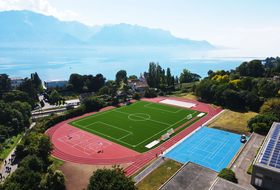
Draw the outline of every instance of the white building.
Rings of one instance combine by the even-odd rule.
[[[59,89],[60,87],[61,89],[64,85],[67,86],[68,82],[66,79],[57,79],[55,80],[44,80],[44,85],[47,89],[51,87],[53,87],[55,89],[58,84]]]
[[[23,78],[21,77],[13,77],[15,78],[10,78],[11,82],[12,91],[13,90],[14,90],[23,82]]]

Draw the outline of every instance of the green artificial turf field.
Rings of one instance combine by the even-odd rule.
[[[161,138],[169,129],[173,128],[174,130],[189,121],[188,116],[191,113],[193,118],[201,112],[192,110],[161,104],[144,101],[137,101],[127,106],[126,105],[101,112],[69,122],[68,124],[111,141],[141,153],[149,150],[150,149],[143,147],[153,141]],[[201,117],[196,119],[179,130],[174,133],[171,137],[184,129],[203,117]],[[153,147],[154,148],[161,144],[162,142]]]

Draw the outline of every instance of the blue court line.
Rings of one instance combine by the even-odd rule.
[[[240,141],[241,136],[236,134],[223,131],[206,127],[203,127],[196,132],[173,149],[164,156],[186,164],[187,161],[191,161],[220,172],[223,168],[227,167],[230,162],[243,144]]]

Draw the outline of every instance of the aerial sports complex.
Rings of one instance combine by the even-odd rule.
[[[159,97],[155,98],[144,98],[138,101],[134,100],[129,103],[116,106],[107,107],[95,112],[89,113],[82,116],[66,120],[50,128],[46,133],[51,136],[51,140],[54,144],[54,149],[52,155],[57,158],[69,162],[92,165],[108,165],[128,163],[133,163],[123,170],[127,171],[126,175],[130,176],[142,167],[158,156],[164,156],[178,161],[184,163],[191,161],[217,171],[228,166],[231,161],[242,145],[240,142],[240,136],[226,131],[203,127],[204,124],[217,116],[222,110],[221,108],[215,109],[209,105],[197,101],[180,98],[168,97]]]

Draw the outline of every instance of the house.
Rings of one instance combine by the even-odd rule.
[[[139,81],[140,80],[142,82],[146,82],[146,79],[148,75],[148,73],[144,72],[144,74],[140,73]]]
[[[13,90],[14,90],[23,82],[23,78],[21,77],[13,77],[15,78],[10,78],[11,82],[12,91]]]
[[[132,80],[128,80],[128,85],[132,87],[133,90],[138,90],[145,91],[148,87],[148,85],[146,81],[144,82],[143,82],[139,79],[130,79]]]
[[[280,155],[279,157],[280,149],[280,123],[274,122],[271,127],[262,145],[260,150],[257,155],[253,164],[251,179],[251,184],[264,189],[280,189]]]
[[[81,102],[87,97],[94,96],[94,92],[89,92],[91,93],[84,93],[79,95],[79,96]]]
[[[68,82],[66,79],[57,79],[55,80],[44,80],[44,85],[47,89],[51,87],[55,88],[54,89],[58,86],[60,88],[62,88],[65,84],[65,88],[67,86]]]

